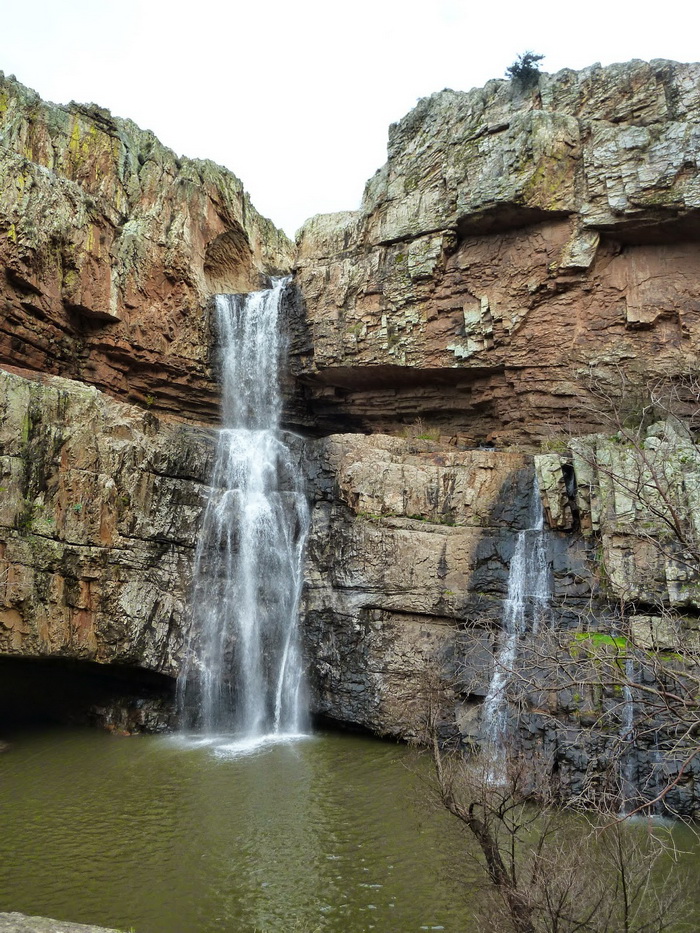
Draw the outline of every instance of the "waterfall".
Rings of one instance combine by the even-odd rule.
[[[636,796],[637,775],[636,762],[635,735],[635,704],[633,688],[635,683],[636,675],[634,659],[629,655],[625,660],[625,676],[622,688],[622,699],[621,720],[619,736],[621,747],[621,813],[626,814],[629,803]]]
[[[507,596],[504,605],[500,643],[494,656],[494,672],[482,708],[482,732],[489,757],[489,780],[496,784],[505,780],[506,764],[506,742],[508,730],[508,711],[507,686],[517,658],[519,641],[529,628],[534,633],[546,618],[550,592],[550,577],[547,556],[547,543],[544,528],[544,518],[536,476],[532,487],[529,523],[530,527],[518,532],[513,555],[509,567]]]
[[[248,748],[276,736],[299,734],[306,726],[303,674],[297,627],[304,545],[310,519],[298,461],[280,432],[281,399],[278,376],[284,350],[277,316],[286,280],[277,280],[271,289],[244,295],[216,295],[216,313],[220,340],[222,383],[222,426],[218,437],[210,496],[205,512],[195,559],[190,638],[185,664],[178,682],[179,707],[184,728],[198,727],[208,735],[235,733],[237,741]]]
[[[653,729],[654,750],[647,746],[645,750],[640,747],[637,725],[637,715],[635,691],[638,683],[642,682],[643,672],[631,654],[625,658],[625,674],[622,686],[622,701],[620,715],[619,739],[620,747],[620,812],[623,816],[656,798],[669,781],[664,774],[664,759],[659,747],[659,737],[657,729]],[[665,812],[663,800],[652,805],[644,806],[644,815],[648,817],[661,815]]]

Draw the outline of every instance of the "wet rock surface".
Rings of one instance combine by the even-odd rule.
[[[10,913],[0,913],[0,933],[118,933],[118,931],[96,926],[54,920],[47,918],[31,916],[15,912]]]
[[[531,504],[532,468],[528,457],[517,452],[459,451],[429,440],[380,436],[340,435],[309,443],[307,451],[314,505],[308,548],[306,588],[303,607],[315,709],[326,716],[404,738],[424,737],[430,697],[460,656],[465,624],[479,626],[481,651],[477,668],[481,689],[473,688],[473,696],[484,695],[491,669],[489,649],[500,620],[516,530],[526,527]]]
[[[94,388],[61,378],[2,372],[0,378],[0,463],[3,491],[0,521],[0,654],[39,658],[53,657],[143,668],[175,677],[180,668],[190,617],[188,605],[197,535],[206,498],[214,446],[214,432],[163,421],[151,412],[113,400]],[[418,729],[424,666],[436,662],[453,641],[459,621],[485,616],[497,620],[505,588],[513,529],[525,523],[532,472],[523,454],[460,450],[421,438],[344,435],[315,440],[288,439],[306,466],[312,509],[312,526],[305,573],[304,628],[317,712],[383,732],[408,736]],[[114,708],[102,720],[116,729],[128,728],[129,714]],[[140,716],[144,729],[157,723],[145,710]]]

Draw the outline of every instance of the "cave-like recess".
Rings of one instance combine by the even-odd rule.
[[[172,723],[174,712],[174,680],[164,675],[136,667],[109,665],[71,659],[0,656],[0,728],[3,732],[47,725],[97,725],[120,731],[158,731]]]

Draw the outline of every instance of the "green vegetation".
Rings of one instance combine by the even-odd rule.
[[[542,453],[556,453],[565,455],[569,453],[569,448],[570,440],[567,436],[554,436],[544,439],[541,444]]]
[[[35,514],[35,505],[33,500],[25,497],[22,501],[22,508],[15,521],[15,526],[18,532],[22,534],[29,534]]]
[[[524,86],[528,86],[535,83],[539,75],[539,62],[544,59],[544,55],[535,53],[531,51],[527,51],[517,56],[514,62],[507,68],[505,73],[507,77],[518,81]]]
[[[583,632],[576,633],[574,637],[576,642],[589,641],[594,647],[609,646],[624,650],[627,646],[627,638],[623,636],[613,636],[598,632]]]

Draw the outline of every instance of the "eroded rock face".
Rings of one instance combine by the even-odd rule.
[[[525,757],[552,771],[555,786],[564,798],[595,799],[628,795],[633,799],[628,809],[657,798],[656,812],[696,819],[700,806],[700,764],[693,755],[698,716],[696,696],[700,642],[698,619],[700,576],[700,539],[699,528],[700,450],[685,422],[671,416],[649,425],[621,426],[613,433],[571,438],[567,452],[536,455],[535,465],[549,522],[575,539],[579,533],[591,543],[588,571],[600,589],[573,632],[551,631],[548,648],[534,647],[532,657],[549,657],[549,664],[523,663],[532,673],[528,697],[516,727]]]
[[[418,417],[464,444],[535,441],[560,432],[564,423],[585,433],[600,423],[587,403],[591,367],[604,384],[621,366],[632,384],[697,368],[699,306],[697,241],[700,230],[700,66],[655,61],[541,75],[538,86],[524,91],[517,82],[495,81],[468,93],[444,91],[427,98],[390,130],[388,162],[368,184],[359,212],[315,217],[304,226],[299,243],[297,281],[303,297],[309,340],[297,348],[296,371],[306,384],[311,407],[320,423],[389,431]]]
[[[0,515],[0,653],[34,656],[48,655],[136,666],[175,676],[179,668],[196,536],[205,499],[212,454],[212,436],[205,430],[162,422],[152,413],[113,400],[93,387],[57,377],[27,378],[0,370],[0,464],[2,492]]]
[[[138,667],[175,676],[180,669],[190,618],[187,608],[198,529],[207,495],[214,443],[213,432],[161,420],[151,412],[115,401],[95,388],[62,378],[0,372],[0,484],[4,488],[0,513],[0,654],[30,658],[53,657]],[[527,523],[533,475],[526,456],[515,452],[461,451],[422,438],[346,435],[317,440],[289,439],[306,464],[313,512],[305,575],[304,631],[315,712],[401,737],[419,735],[424,725],[431,671],[452,662],[460,623],[470,620],[482,626],[481,695],[486,689],[489,673],[488,651],[502,608],[515,530]],[[558,577],[560,592],[574,595],[568,569]],[[122,723],[107,710],[104,720]]]
[[[293,244],[254,209],[240,181],[229,171],[210,162],[179,158],[147,131],[96,106],[71,104],[64,108],[44,102],[35,93],[0,73],[0,363],[74,378],[97,386],[113,395],[185,419],[216,419],[218,391],[209,369],[211,338],[207,301],[213,293],[246,291],[263,286],[266,276],[290,268]]]
[[[213,432],[161,420],[151,412],[115,401],[95,388],[62,378],[0,372],[0,484],[3,488],[0,516],[0,654],[27,657],[56,657],[139,667],[175,676],[180,668],[190,618],[187,609],[196,540],[208,489],[214,442]],[[505,588],[514,528],[526,521],[531,474],[524,456],[486,451],[459,452],[426,439],[345,435],[318,440],[289,439],[306,461],[312,510],[304,605],[304,628],[316,712],[399,736],[417,735],[424,720],[428,668],[443,662],[452,647],[460,620],[497,617]]]
[[[207,490],[211,453],[210,433],[182,423],[218,420],[218,385],[211,363],[211,295],[220,291],[246,291],[266,285],[267,277],[290,269],[293,244],[254,210],[240,181],[230,172],[209,162],[179,159],[152,135],[94,105],[53,106],[0,72],[0,508],[0,656],[98,663],[113,668],[115,684],[97,689],[94,704],[74,714],[116,729],[159,729],[173,711],[168,679],[139,683],[138,669],[175,677],[181,663],[196,537]],[[79,676],[91,677],[86,664]]]
[[[623,430],[612,435],[597,434],[571,439],[569,454],[545,454],[534,457],[550,525],[571,531],[579,523],[583,534],[598,545],[597,571],[603,579],[608,597],[626,604],[695,612],[700,606],[700,449],[683,423],[671,418],[634,431]]]
[[[531,91],[500,80],[465,95],[446,90],[426,100],[391,130],[388,164],[369,182],[360,212],[311,219],[300,238],[295,292],[287,297],[294,374],[286,387],[286,421],[308,428],[316,439],[292,441],[306,461],[312,512],[303,612],[313,709],[334,719],[403,738],[420,737],[436,690],[443,717],[469,742],[482,737],[479,709],[489,687],[517,532],[531,520],[534,442],[573,452],[543,454],[536,461],[549,522],[550,625],[574,641],[580,628],[607,626],[611,600],[634,601],[637,637],[665,650],[677,647],[655,605],[698,609],[697,583],[649,544],[657,526],[628,493],[646,474],[618,441],[599,433],[602,412],[589,403],[592,383],[599,399],[697,369],[700,66],[636,62],[542,77]],[[213,443],[209,430],[174,422],[215,419],[217,392],[208,366],[211,337],[206,302],[214,291],[246,291],[292,263],[289,243],[253,210],[237,178],[211,164],[177,159],[148,133],[93,106],[52,107],[9,79],[0,82],[0,169],[6,183],[0,195],[0,364],[21,369],[0,374],[0,654],[133,665],[174,677],[182,662],[196,536],[208,489]],[[579,738],[580,719],[620,705],[614,686],[603,699],[557,691],[544,713],[536,694],[516,728],[532,761],[543,749],[555,757],[564,794],[577,794],[619,735],[620,721]],[[697,447],[686,437],[670,458],[667,437],[656,431],[643,441],[651,463],[671,464],[677,493],[697,539]],[[651,746],[639,752],[642,771],[656,752]],[[597,434],[575,444],[570,436],[595,429]],[[130,729],[129,710],[111,722]]]
[[[528,525],[532,504],[532,469],[530,459],[518,452],[458,451],[429,440],[383,436],[338,435],[310,443],[307,448],[313,506],[303,610],[316,711],[336,719],[405,738],[425,736],[429,704],[439,692],[441,708],[455,711],[455,683],[444,697],[445,677],[463,680],[466,663],[474,675],[460,715],[467,718],[487,691],[492,669],[491,652],[508,585],[508,568],[518,530]],[[564,535],[552,539],[552,556],[556,569],[552,603],[571,612],[577,598],[589,592],[575,583],[570,566],[583,563],[581,555],[561,560],[568,543]],[[466,658],[462,649],[465,622],[475,633]]]

